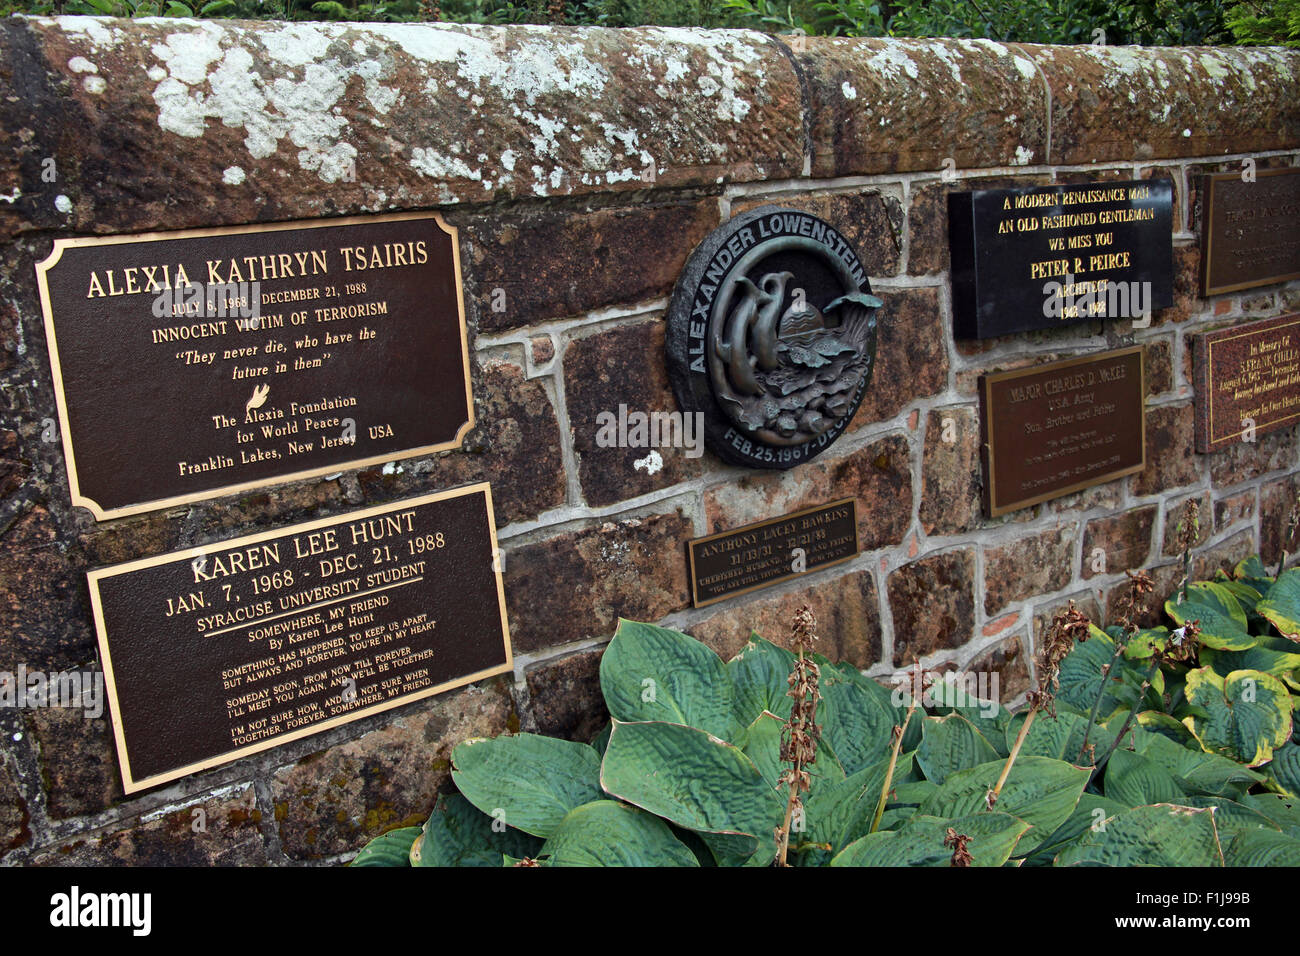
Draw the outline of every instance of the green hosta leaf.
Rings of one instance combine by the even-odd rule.
[[[1225,846],[1235,833],[1242,830],[1257,830],[1262,829],[1280,833],[1281,827],[1277,823],[1255,809],[1227,798],[1207,796],[1191,796],[1180,799],[1179,804],[1196,808],[1213,808],[1215,815],[1215,822],[1219,835],[1221,845]]]
[[[938,790],[938,786],[929,780],[898,784],[892,787],[879,830],[894,830],[900,827],[917,812],[921,804]]]
[[[955,712],[967,719],[1003,757],[1008,755],[1004,741],[1006,728],[1012,720],[1012,714],[998,702],[980,699],[971,689],[950,681],[937,682],[927,691],[927,695],[933,703],[934,714],[941,716]]]
[[[1267,765],[1265,773],[1281,791],[1292,797],[1300,797],[1300,746],[1290,739],[1286,744],[1276,750],[1272,762]]]
[[[785,804],[741,750],[697,728],[662,722],[627,723],[616,720],[601,768],[601,783],[607,793],[700,834],[721,865],[738,865],[753,857],[752,863],[766,865],[775,855],[774,829],[782,822]]]
[[[1211,608],[1233,620],[1242,630],[1248,627],[1248,615],[1231,590],[1222,583],[1213,581],[1202,581],[1189,584],[1187,601],[1183,602],[1184,606],[1189,603]]]
[[[597,800],[574,809],[563,819],[542,848],[541,855],[547,857],[550,866],[580,866],[699,867],[696,858],[661,819],[642,810],[612,800]]]
[[[1038,756],[1019,756],[1013,766],[994,809],[1019,817],[1035,828],[1025,836],[1020,848],[1023,853],[1030,853],[1068,818],[1074,809],[1090,776],[1090,770],[1074,766],[1066,762]],[[999,760],[953,774],[921,804],[918,813],[931,816],[957,817],[982,811],[986,806],[986,798],[1002,772],[1004,761]]]
[[[541,850],[543,840],[503,824],[502,820],[483,813],[460,794],[444,794],[439,796],[435,809],[424,825],[421,840],[412,848],[411,865],[423,867],[499,867],[503,856],[535,858]]]
[[[1105,690],[1098,716],[1103,723],[1119,709],[1127,710],[1139,703],[1137,691],[1148,668],[1147,663],[1138,664],[1128,661],[1122,656],[1112,664],[1116,645],[1110,635],[1091,625],[1087,642],[1078,642],[1061,663],[1059,700],[1075,711],[1084,714],[1090,713],[1098,694]],[[1148,696],[1158,700],[1163,688],[1163,674],[1158,670],[1154,674]],[[1102,669],[1108,666],[1111,672],[1103,677]]]
[[[1239,580],[1260,579],[1265,579],[1271,582],[1273,578],[1263,564],[1260,556],[1256,554],[1244,559],[1234,567],[1234,577]]]
[[[1205,647],[1227,650],[1244,650],[1254,645],[1255,639],[1248,633],[1245,613],[1229,592],[1221,588],[1222,594],[1216,595],[1203,589],[1189,596],[1189,600],[1179,606],[1173,599],[1165,601],[1165,611],[1180,627],[1191,621],[1199,621],[1200,633],[1197,640]],[[1228,600],[1236,610],[1236,614],[1229,613],[1224,607]],[[1215,598],[1211,603],[1201,603],[1202,596],[1208,600]],[[1206,587],[1216,586],[1207,583]]]
[[[851,775],[878,761],[891,747],[895,715],[894,711],[877,697],[850,681],[836,681],[823,687],[823,709],[818,713],[823,726],[822,734],[828,741],[846,774]]]
[[[601,797],[599,785],[600,757],[590,745],[530,734],[492,738],[475,738],[464,741],[453,749],[453,779],[461,793],[481,811],[490,815],[499,810],[505,824],[536,836],[547,837],[570,810]]]
[[[1259,637],[1253,647],[1240,651],[1202,650],[1200,657],[1202,663],[1210,666],[1221,676],[1225,676],[1237,670],[1254,670],[1269,674],[1295,686],[1295,672],[1300,666],[1300,644],[1294,644],[1282,638]]]
[[[1184,747],[1190,746],[1199,751],[1199,747],[1190,731],[1172,715],[1158,711],[1143,711],[1137,715],[1137,726],[1151,734],[1162,736]]]
[[[971,837],[966,847],[972,858],[972,866],[1002,866],[1016,848],[1017,843],[1030,826],[1024,821],[1004,812],[982,812],[951,819],[916,815],[900,830],[867,835],[850,844],[831,861],[831,866],[844,867],[950,866],[954,848],[945,846],[944,842],[948,829]]]
[[[1248,626],[1254,621],[1264,620],[1257,614],[1257,605],[1263,596],[1262,592],[1246,581],[1234,580],[1226,580],[1218,583],[1234,597],[1247,616]]]
[[[1120,724],[1109,730],[1105,725],[1094,725],[1087,737],[1090,754],[1080,754],[1088,724],[1088,718],[1059,707],[1055,718],[1044,712],[1039,712],[1032,723],[1021,747],[1020,754],[1043,756],[1061,760],[1078,765],[1090,766],[1106,752],[1118,731]],[[1018,714],[1006,730],[1007,748],[1012,747],[1026,719],[1027,714]]]
[[[1170,633],[1168,628],[1161,626],[1156,628],[1142,629],[1132,636],[1125,647],[1124,655],[1126,659],[1136,661],[1149,660],[1156,650],[1164,650],[1168,645]]]
[[[1129,809],[1125,805],[1102,796],[1085,792],[1067,820],[1043,842],[1035,852],[1024,860],[1025,866],[1038,866],[1051,865],[1054,858],[1065,846],[1075,841],[1084,832],[1093,827],[1100,826],[1106,819]]]
[[[612,727],[608,720],[604,726],[591,741],[591,745],[602,758],[608,743],[609,738]]]
[[[1274,583],[1264,598],[1257,603],[1256,611],[1274,625],[1280,634],[1291,640],[1300,641],[1300,569],[1292,569],[1284,572]]]
[[[193,17],[195,12],[187,5],[176,0],[169,0],[164,11],[164,15],[170,17]]]
[[[958,713],[952,713],[942,718],[925,718],[923,724],[923,739],[916,753],[916,760],[927,778],[940,785],[952,773],[998,759],[998,754],[993,747],[973,725]]]
[[[213,0],[201,8],[200,12],[203,17],[215,17],[234,9],[237,5],[231,0]]]
[[[879,799],[889,761],[888,757],[838,783],[812,790],[805,803],[808,842],[829,845],[832,851],[823,854],[826,862],[829,857],[869,831]],[[912,754],[900,754],[895,770],[895,778],[911,769]]]
[[[1283,745],[1292,734],[1291,698],[1285,686],[1276,678],[1258,671],[1234,671],[1224,679],[1207,666],[1189,672],[1187,679],[1187,699],[1189,704],[1204,711],[1205,716],[1190,715],[1183,720],[1207,751],[1225,755],[1253,767],[1271,760],[1274,749]]]
[[[794,667],[795,655],[786,649],[778,647],[754,634],[745,646],[725,667],[734,688],[733,713],[738,725],[748,727],[766,710],[783,720],[789,717],[792,701],[788,694],[789,688],[787,680]]]
[[[785,768],[780,759],[781,740],[784,721],[775,715],[764,711],[749,727],[745,735],[745,745],[741,750],[754,764],[770,787],[774,790],[778,787],[778,779]]]
[[[745,725],[738,723],[734,714],[734,689],[727,668],[715,652],[699,641],[674,630],[620,619],[615,635],[600,661],[600,684],[610,715],[623,722],[664,721],[694,727],[734,743],[740,743]]]
[[[855,684],[879,701],[881,705],[893,713],[895,725],[903,726],[912,698],[909,684],[890,687],[864,675],[848,661],[842,661],[834,666],[830,681],[845,680]],[[925,714],[919,706],[917,712],[906,726],[902,746],[903,751],[915,750],[921,739],[921,718]]]
[[[1184,795],[1171,773],[1161,765],[1138,754],[1120,749],[1113,753],[1105,769],[1104,791],[1107,797],[1129,807],[1162,803],[1176,803],[1183,799]]]
[[[1269,793],[1265,794],[1249,794],[1239,799],[1242,804],[1262,814],[1277,824],[1285,831],[1289,832],[1294,836],[1300,836],[1300,799],[1280,794]]]
[[[1211,810],[1164,804],[1129,809],[1105,821],[1103,827],[1086,829],[1076,841],[1063,849],[1056,858],[1057,865],[1146,866],[1223,866],[1223,856]]]
[[[410,856],[412,845],[421,834],[420,827],[406,827],[389,831],[372,840],[360,850],[348,866],[355,867],[407,867],[411,865]]]
[[[897,711],[898,718],[896,722],[900,724],[907,708],[906,703],[911,700],[908,688],[904,687],[900,689],[888,687],[863,674],[847,660],[835,664],[827,671],[823,671],[823,677],[828,684],[835,681],[846,681],[856,685],[878,700],[884,706]]]
[[[1224,851],[1225,864],[1229,866],[1278,866],[1295,867],[1300,866],[1300,839],[1290,834],[1264,829],[1239,829],[1233,834]]]
[[[1165,768],[1183,790],[1189,793],[1213,796],[1223,796],[1262,781],[1264,775],[1246,768],[1234,760],[1204,750],[1193,740],[1195,751],[1162,735],[1141,731],[1135,735],[1137,739],[1137,752],[1147,759]]]

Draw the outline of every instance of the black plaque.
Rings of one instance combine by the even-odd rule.
[[[131,793],[510,669],[512,663],[490,490],[485,483],[89,572],[90,591],[125,792]]]
[[[101,520],[455,447],[474,423],[456,233],[436,215],[420,213],[104,238],[57,239],[50,257],[36,265],[72,499]]]
[[[1300,278],[1300,169],[1258,170],[1253,181],[1244,181],[1239,173],[1211,174],[1201,178],[1203,203],[1201,292],[1204,297]]]
[[[859,554],[855,500],[849,498],[687,542],[693,605],[699,607],[752,591],[848,560]]]
[[[812,459],[831,445],[848,426],[866,394],[876,359],[878,297],[872,296],[865,270],[848,241],[833,227],[809,213],[767,205],[735,217],[709,235],[693,253],[675,287],[668,314],[666,349],[669,375],[681,410],[702,422],[707,447],[726,462],[757,468],[788,469]]]
[[[990,516],[996,516],[1141,471],[1145,467],[1144,350],[1141,345],[1018,370],[980,376],[981,429],[985,506]]]
[[[1172,180],[1135,181],[949,193],[949,234],[953,298],[954,333],[957,338],[980,339],[1107,318],[1140,318],[1144,313],[1172,305]]]
[[[1212,452],[1245,440],[1294,426],[1300,419],[1300,314],[1291,314],[1199,334],[1194,339],[1196,450],[1202,453]]]

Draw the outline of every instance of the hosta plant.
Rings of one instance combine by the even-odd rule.
[[[1188,586],[1186,601],[1168,606],[1174,622],[1201,620],[1201,644],[1177,661],[1168,648],[1178,629],[1103,630],[1076,617],[1057,621],[1057,685],[1045,670],[1038,703],[1015,715],[995,703],[966,698],[954,687],[930,688],[914,696],[867,679],[856,668],[811,654],[818,668],[815,751],[788,835],[788,863],[798,866],[1130,864],[1193,865],[1300,864],[1300,766],[1290,710],[1300,660],[1277,643],[1300,627],[1300,571],[1267,581],[1258,562],[1244,562],[1234,578]],[[755,635],[730,662],[683,633],[623,620],[601,662],[600,681],[612,722],[591,744],[524,734],[466,740],[452,750],[454,794],[443,794],[423,827],[394,830],[369,843],[352,866],[514,865],[763,866],[774,864],[790,809],[788,729],[795,655]]]

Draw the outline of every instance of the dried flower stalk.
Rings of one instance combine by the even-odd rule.
[[[901,726],[895,725],[892,731],[893,739],[890,762],[887,769],[869,833],[873,833],[877,831],[883,816],[889,793],[892,787],[892,781],[906,728],[918,707],[926,689],[933,683],[933,676],[922,670],[920,660],[914,660],[914,671],[912,700]]]
[[[816,722],[816,710],[821,697],[819,687],[820,670],[810,656],[815,640],[816,617],[809,605],[803,605],[794,615],[791,630],[791,639],[796,652],[795,666],[788,678],[789,695],[793,700],[790,717],[782,729],[780,760],[790,766],[781,774],[778,783],[788,788],[787,805],[783,823],[774,833],[778,845],[777,866],[787,866],[790,831],[795,814],[802,811],[801,794],[810,790],[811,778],[808,769],[816,760],[816,746],[821,729]]]
[[[1137,622],[1145,610],[1145,599],[1154,589],[1154,584],[1146,571],[1126,572],[1128,582],[1126,590],[1119,603],[1116,623],[1122,628],[1122,634],[1115,642],[1115,648],[1111,660],[1101,668],[1102,680],[1091,709],[1078,759],[1083,762],[1086,751],[1095,756],[1095,751],[1090,749],[1089,738],[1100,711],[1100,707],[1108,686],[1107,681],[1110,673],[1126,649],[1129,641],[1140,629]]]
[[[1055,616],[1045,635],[1038,663],[1038,687],[1027,694],[1029,710],[998,780],[986,797],[986,805],[990,810],[994,807],[1037,714],[1041,710],[1046,710],[1055,719],[1055,692],[1059,690],[1059,671],[1061,662],[1074,646],[1076,639],[1080,642],[1086,641],[1089,635],[1089,619],[1070,601],[1066,610]]]

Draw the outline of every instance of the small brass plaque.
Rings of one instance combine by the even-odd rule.
[[[72,500],[102,520],[457,447],[474,422],[456,232],[434,214],[418,213],[128,236],[58,239],[50,256],[36,266]]]
[[[125,792],[147,788],[508,670],[513,667],[489,485],[483,483],[189,550],[93,570],[87,575]]]
[[[984,462],[984,495],[987,514],[996,516],[1141,471],[1145,467],[1144,350],[1140,345],[1009,372],[989,374],[980,377],[982,455]]]
[[[687,545],[693,605],[701,607],[783,581],[851,559],[860,553],[855,500],[850,498],[690,541]]]

